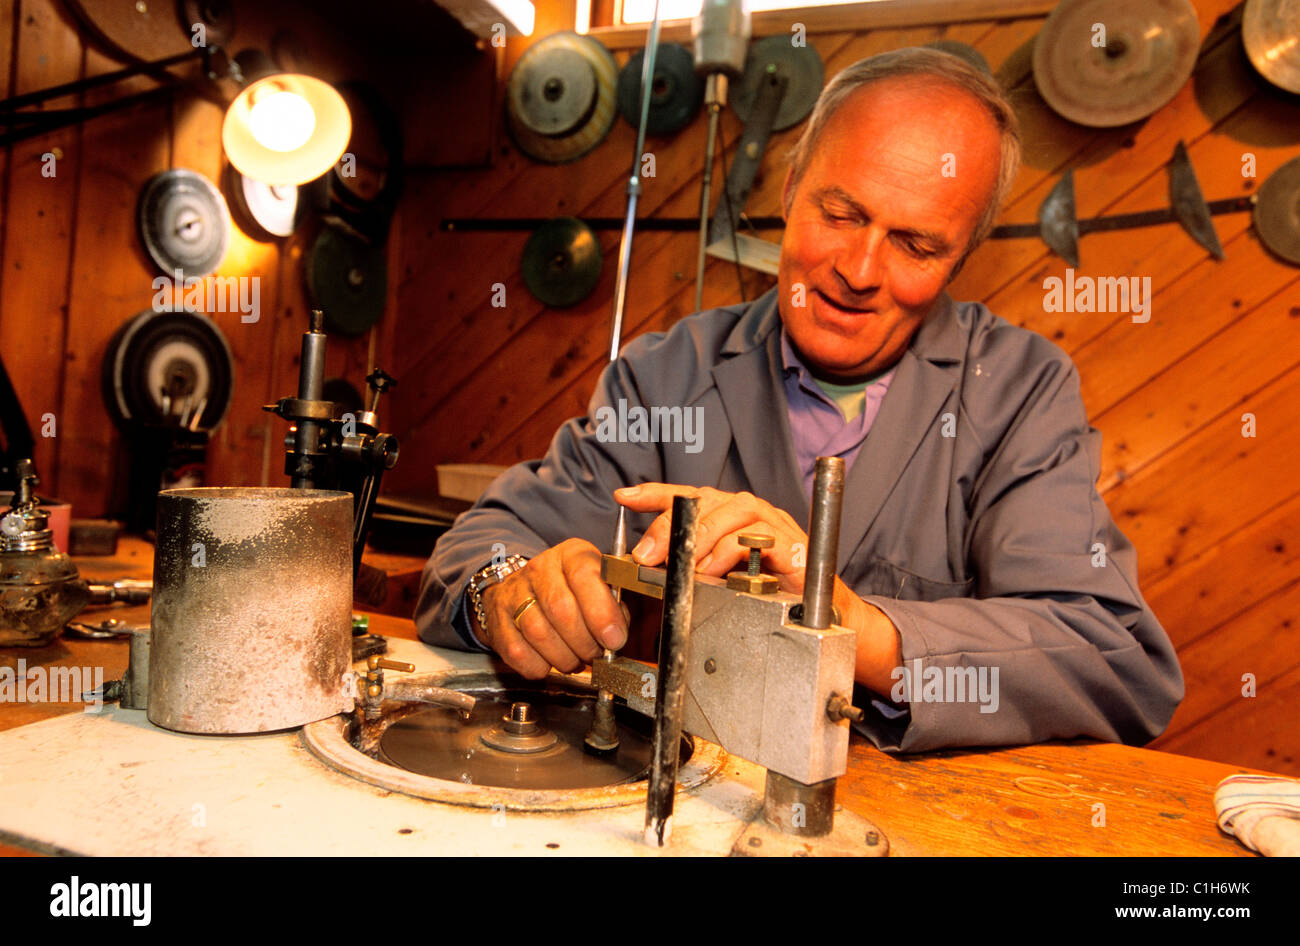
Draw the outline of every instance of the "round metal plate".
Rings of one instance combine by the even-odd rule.
[[[810,46],[794,47],[787,36],[771,36],[757,41],[751,46],[746,62],[745,71],[732,95],[732,107],[743,122],[749,122],[760,83],[770,69],[787,79],[787,87],[776,117],[774,130],[779,131],[796,125],[810,114],[821,92],[824,78],[823,63],[818,53]]]
[[[204,27],[206,44],[227,47],[234,35],[235,27],[234,9],[230,0],[182,0],[179,10],[182,27],[192,38],[195,34],[194,26],[201,23]]]
[[[606,137],[614,121],[617,77],[617,65],[608,50],[597,40],[570,32],[561,32],[546,37],[529,48],[515,66],[507,83],[506,97],[507,127],[520,150],[537,160],[549,163],[566,163],[586,154]]]
[[[1247,0],[1242,17],[1242,38],[1247,54],[1257,71],[1271,83],[1287,91],[1300,94],[1300,0]]]
[[[540,301],[552,307],[565,307],[575,305],[586,298],[593,292],[600,280],[602,259],[599,243],[590,227],[574,217],[559,217],[546,222],[531,235],[524,248],[521,263],[524,280],[530,291]]]
[[[991,76],[992,71],[985,57],[974,46],[955,40],[941,39],[925,44],[927,48],[931,48],[957,56],[984,73]]]
[[[229,242],[230,220],[226,202],[216,187],[203,175],[187,169],[174,169],[157,174],[146,182],[139,204],[139,226],[142,240],[151,257],[163,272],[173,277],[178,270],[185,277],[199,277],[214,272],[224,258]]]
[[[240,229],[253,239],[264,242],[292,235],[298,224],[305,206],[299,195],[299,187],[295,185],[268,185],[240,174],[232,165],[227,165],[223,177],[224,191],[229,200],[230,211]]]
[[[704,81],[695,74],[692,52],[679,44],[660,43],[656,51],[651,97],[647,121],[647,134],[671,135],[688,125],[703,105]],[[633,54],[620,72],[618,83],[618,103],[620,114],[634,128],[639,127],[642,96],[641,82],[645,53],[644,48]]]
[[[1146,118],[1171,100],[1192,74],[1199,47],[1199,29],[1196,12],[1190,0],[1149,0],[1138,5],[1127,0],[1064,0],[1048,17],[1034,43],[1033,72],[1038,91],[1051,108],[1066,119],[1090,127],[1116,127]]]
[[[1273,253],[1287,262],[1300,266],[1300,157],[1296,157],[1284,164],[1266,179],[1257,194],[1254,215],[1254,224],[1261,241]]]
[[[382,247],[373,246],[336,228],[326,227],[316,239],[304,259],[309,293],[315,306],[323,310],[328,331],[350,336],[360,335],[374,325],[382,315],[387,295],[386,261]]]
[[[193,410],[204,404],[198,428],[210,430],[219,424],[229,407],[233,391],[233,361],[228,343],[214,321],[195,311],[157,312],[147,309],[128,320],[109,341],[103,365],[104,398],[110,414],[119,425],[166,423],[168,416],[164,394],[170,401],[172,415],[182,413],[185,404]]]
[[[584,736],[591,726],[593,701],[565,694],[541,694],[522,691],[480,696],[470,720],[462,721],[454,708],[431,707],[391,724],[380,741],[380,760],[415,773],[465,784],[520,789],[588,789],[637,781],[647,773],[652,753],[649,720],[622,707],[619,715],[620,747],[609,756],[596,756],[583,751]],[[486,745],[482,737],[498,727],[512,700],[525,700],[534,706],[544,727],[559,738],[552,747],[529,753],[506,752]],[[683,744],[683,755],[690,755]]]

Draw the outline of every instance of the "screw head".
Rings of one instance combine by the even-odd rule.
[[[775,543],[774,536],[754,533],[742,533],[738,538],[738,543],[743,547],[751,549],[764,549],[773,547]]]
[[[704,669],[707,674],[713,674],[717,668],[716,661],[712,658],[708,658],[704,663]]]

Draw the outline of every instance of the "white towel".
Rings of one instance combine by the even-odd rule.
[[[1235,836],[1244,846],[1268,856],[1300,857],[1300,780],[1274,776],[1239,774],[1222,779],[1215,793],[1215,805],[1220,829]]]

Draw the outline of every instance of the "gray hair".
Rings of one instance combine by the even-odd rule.
[[[968,246],[953,272],[957,271],[968,256],[990,233],[998,213],[1012,186],[1020,165],[1021,142],[1018,121],[1009,102],[993,77],[956,55],[933,48],[908,47],[865,58],[839,72],[821,93],[807,126],[790,154],[792,183],[789,193],[793,193],[808,166],[817,140],[827,122],[852,93],[873,82],[900,76],[930,77],[968,92],[984,106],[1000,132],[1001,156],[996,189],[975,228]]]

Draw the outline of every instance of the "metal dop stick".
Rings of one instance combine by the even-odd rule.
[[[695,540],[698,517],[698,498],[677,496],[673,501],[669,548],[667,556],[663,614],[658,653],[658,674],[652,761],[646,806],[645,841],[652,846],[663,847],[669,839],[680,752],[683,708],[693,601]]]
[[[842,458],[820,457],[816,461],[812,508],[809,527],[809,547],[805,571],[802,625],[814,629],[825,629],[831,625],[833,593],[837,564],[839,534],[845,475],[845,462]]]

